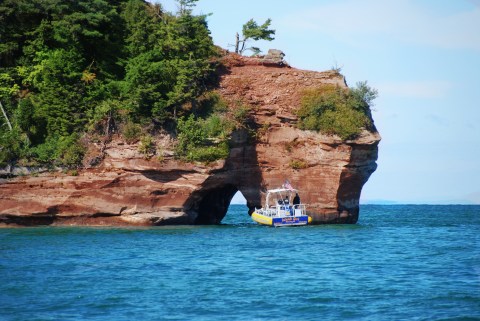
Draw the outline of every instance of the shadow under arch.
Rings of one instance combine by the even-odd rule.
[[[250,216],[256,208],[261,207],[261,197],[264,187],[262,175],[257,158],[255,142],[251,141],[250,136],[247,130],[238,130],[232,134],[230,153],[223,168],[211,174],[202,185],[201,188],[193,192],[184,204],[184,208],[190,217],[194,218],[194,224],[219,224],[225,216],[228,210],[231,201],[236,192],[240,191],[247,201],[248,213]]]
[[[238,190],[234,185],[228,184],[224,186],[219,186],[208,191],[206,195],[202,198],[198,205],[197,216],[195,220],[195,224],[219,224],[225,216],[231,201],[231,200]]]

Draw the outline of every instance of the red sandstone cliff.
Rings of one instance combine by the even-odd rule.
[[[308,204],[308,210],[315,223],[356,223],[359,213],[359,200],[362,187],[376,167],[379,133],[364,131],[357,139],[349,141],[295,128],[296,118],[294,111],[298,107],[302,90],[328,83],[346,87],[344,77],[333,71],[322,72],[304,71],[284,66],[266,65],[259,60],[230,55],[227,64],[229,68],[222,76],[218,92],[233,106],[238,100],[252,105],[251,118],[260,133],[255,141],[247,130],[239,130],[232,135],[230,155],[226,160],[207,165],[183,163],[174,159],[171,150],[171,138],[166,135],[156,137],[156,143],[164,148],[164,158],[162,162],[157,159],[146,160],[138,151],[138,145],[128,145],[118,138],[99,148],[105,155],[99,166],[82,170],[75,176],[59,173],[44,173],[33,176],[22,176],[0,181],[0,225],[37,225],[42,224],[65,225],[134,225],[201,224],[219,223],[225,215],[233,194],[240,190],[247,200],[250,211],[261,206],[266,189],[278,187],[287,179],[301,191],[302,202]],[[300,169],[292,169],[292,159],[302,165]]]

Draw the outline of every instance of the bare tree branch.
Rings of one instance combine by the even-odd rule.
[[[2,112],[4,117],[5,117],[7,124],[11,132],[13,130],[12,127],[12,126],[6,113],[0,100],[0,108]]]

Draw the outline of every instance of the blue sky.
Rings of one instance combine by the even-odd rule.
[[[286,53],[285,59],[295,68],[321,71],[340,66],[349,86],[365,80],[380,93],[375,103],[373,117],[382,138],[379,148],[378,168],[362,190],[362,203],[379,200],[389,200],[401,203],[480,203],[480,0],[324,0],[299,0],[293,1],[253,0],[233,1],[199,0],[195,13],[213,13],[207,18],[215,44],[228,49],[234,41],[235,32],[240,32],[243,24],[251,18],[262,24],[267,18],[272,18],[272,28],[277,31],[273,42],[255,42],[265,52],[270,48],[280,49]],[[176,12],[176,3],[172,0],[160,1],[168,11]],[[242,197],[235,197],[234,202],[242,201]]]

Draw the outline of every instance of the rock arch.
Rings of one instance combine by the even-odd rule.
[[[184,164],[173,160],[169,163],[153,166],[148,160],[136,159],[128,161],[110,158],[110,166],[117,169],[84,171],[77,176],[46,173],[42,175],[10,180],[0,186],[0,225],[41,225],[45,224],[64,225],[156,225],[183,224],[219,224],[224,217],[234,194],[240,190],[246,200],[249,213],[262,205],[264,193],[268,189],[279,187],[287,179],[301,191],[301,201],[307,205],[307,213],[312,216],[314,224],[337,223],[356,223],[359,215],[359,200],[362,187],[376,167],[379,135],[368,133],[354,141],[344,142],[314,133],[304,132],[291,127],[276,126],[269,129],[262,142],[250,141],[248,133],[235,133],[229,157],[210,166],[197,164]],[[298,169],[292,167],[291,159],[302,158],[304,168]],[[296,145],[290,148],[291,142]]]
[[[227,211],[230,204],[230,202],[234,195],[238,190],[236,186],[228,184],[224,186],[219,186],[210,190],[204,191],[205,193],[198,204],[197,209],[197,215],[195,220],[195,224],[219,224],[226,214]]]
[[[193,192],[184,204],[184,208],[189,217],[193,218],[195,224],[218,224],[225,216],[231,201],[236,192],[240,191],[247,200],[248,214],[252,213],[256,207],[261,207],[262,203],[261,197],[262,192],[265,188],[262,178],[263,177],[257,155],[256,144],[249,144],[249,135],[247,130],[241,130],[234,133],[232,138],[230,155],[222,169],[215,172],[210,175],[197,190]]]
[[[266,189],[279,188],[287,178],[301,193],[302,200],[307,206],[307,212],[313,219],[313,224],[338,223],[356,223],[359,215],[359,200],[362,187],[376,167],[378,135],[369,133],[353,142],[346,143],[314,133],[306,133],[290,127],[277,127],[271,129],[267,135],[268,144],[259,143],[249,144],[245,133],[236,136],[230,155],[222,168],[213,173],[190,195],[183,208],[194,224],[218,224],[225,216],[231,200],[237,191],[241,191],[246,200],[249,214],[263,205]],[[291,161],[298,155],[304,156],[305,168],[299,169],[292,168]],[[285,148],[293,141],[296,146],[290,151]]]
[[[243,57],[230,57],[226,72],[220,76],[218,92],[232,109],[240,102],[249,106],[249,127],[232,132],[230,153],[227,159],[210,164],[186,163],[174,158],[173,144],[166,143],[165,157],[160,162],[157,158],[147,159],[138,152],[138,145],[130,145],[117,139],[98,149],[104,159],[100,165],[83,169],[76,175],[46,172],[37,176],[12,178],[3,182],[0,170],[0,226],[13,224],[24,225],[51,224],[66,225],[147,225],[188,224],[218,224],[225,215],[231,200],[238,189],[246,199],[249,212],[262,205],[264,192],[268,189],[280,187],[286,178],[302,192],[301,197],[314,224],[337,223],[355,223],[359,215],[359,200],[362,187],[375,170],[380,136],[376,130],[364,131],[354,140],[342,140],[338,137],[298,129],[295,110],[299,107],[302,91],[328,84],[347,88],[344,77],[335,71],[319,72],[307,71],[286,67],[282,68],[262,66],[257,60]]]

